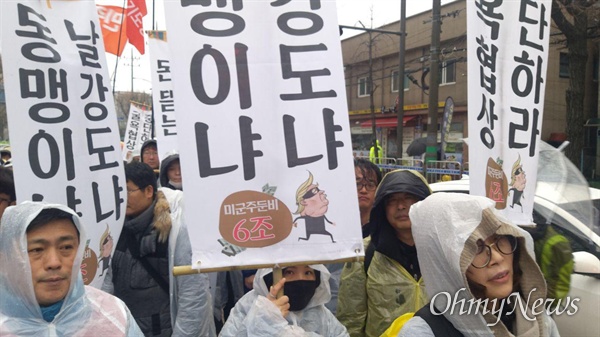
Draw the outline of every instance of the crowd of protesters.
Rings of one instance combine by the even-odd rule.
[[[383,176],[378,166],[370,160],[356,158],[354,162],[358,203],[365,251],[365,262],[324,265],[301,265],[283,268],[283,278],[275,281],[272,269],[218,272],[213,279],[207,273],[173,277],[173,266],[191,265],[191,245],[183,215],[183,184],[178,153],[172,152],[160,161],[155,140],[149,140],[141,146],[140,157],[124,164],[127,189],[126,218],[100,290],[84,285],[79,271],[86,237],[85,230],[76,213],[64,205],[26,201],[17,205],[10,148],[3,150],[0,172],[0,336],[76,335],[121,336],[407,336],[559,336],[555,324],[546,313],[534,315],[530,304],[517,308],[511,296],[522,298],[532,294],[534,299],[565,296],[569,285],[559,281],[566,276],[550,274],[536,265],[537,241],[534,252],[532,238],[549,236],[542,223],[543,234],[517,227],[496,212],[493,201],[484,197],[441,193],[434,194],[421,173],[409,170],[395,170]],[[460,314],[446,312],[447,298],[436,296],[443,293],[456,294],[461,300],[479,300],[485,310],[474,313]],[[560,254],[565,257],[564,265],[572,267],[569,244],[561,241]],[[507,305],[501,310],[493,310],[498,301]]]

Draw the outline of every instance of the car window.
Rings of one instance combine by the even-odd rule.
[[[568,212],[573,216],[580,220],[583,223],[587,225],[598,235],[600,235],[599,220],[599,214],[598,207],[600,203],[600,200],[593,200],[585,203],[581,202],[577,202],[563,203],[558,206]],[[592,214],[585,214],[590,212],[590,205],[591,207]]]
[[[600,249],[593,241],[589,239],[589,233],[584,233],[562,217],[556,214],[553,214],[550,224],[558,233],[566,237],[569,241],[573,252],[583,251],[591,253],[600,259]],[[535,223],[546,223],[547,219],[540,213],[545,213],[543,208],[537,205],[535,206],[533,216]]]

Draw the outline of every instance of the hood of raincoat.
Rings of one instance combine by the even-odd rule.
[[[468,304],[474,297],[468,286],[466,271],[476,253],[478,239],[484,240],[495,233],[516,236],[518,241],[519,258],[518,263],[523,274],[518,285],[529,307],[539,298],[544,298],[546,293],[546,285],[542,274],[535,261],[532,238],[526,232],[501,216],[495,208],[495,202],[484,197],[458,193],[435,193],[426,199],[413,205],[409,213],[414,241],[419,250],[418,258],[422,274],[425,280],[426,290],[438,311],[443,312],[445,316],[464,336],[491,336],[499,330],[506,330],[501,322],[492,327],[488,327],[486,322],[496,322],[496,316],[477,314],[458,314],[457,309],[453,315],[448,311],[444,312],[449,297],[435,295],[448,292],[452,297],[452,303],[463,300]],[[541,337],[544,325],[539,314],[535,316],[538,323]],[[531,294],[528,302],[526,298]]]
[[[371,236],[373,244],[377,247],[380,242],[380,238],[391,236],[395,237],[395,232],[387,220],[385,208],[385,200],[388,195],[401,192],[413,194],[422,200],[432,194],[431,190],[426,180],[419,172],[412,170],[395,170],[386,174],[383,178],[377,189],[373,206],[370,215],[370,221],[372,228]]]
[[[304,310],[324,304],[330,301],[331,297],[330,284],[329,286],[330,273],[324,265],[319,264],[317,265],[310,265],[308,266],[320,272],[320,283],[316,289],[315,293]],[[269,291],[263,277],[272,273],[272,268],[267,268],[265,269],[259,269],[256,274],[253,285],[255,291],[260,295],[267,297]]]
[[[179,154],[177,153],[172,153],[168,155],[160,162],[160,169],[159,178],[160,186],[166,187],[169,183],[168,172],[169,167],[174,161],[179,159]]]
[[[0,285],[0,312],[4,315],[19,320],[30,321],[33,326],[37,320],[44,323],[40,307],[37,302],[33,288],[31,269],[27,249],[26,229],[34,218],[44,209],[59,209],[72,215],[72,219],[80,235],[80,243],[75,258],[71,275],[70,288],[65,298],[60,312],[57,317],[63,312],[73,307],[78,300],[84,296],[85,291],[80,270],[80,266],[85,248],[86,233],[77,216],[72,210],[65,206],[57,204],[35,203],[26,201],[17,206],[7,208],[2,218],[0,229]],[[72,321],[63,323],[66,325],[77,323]],[[67,331],[58,326],[57,330]]]

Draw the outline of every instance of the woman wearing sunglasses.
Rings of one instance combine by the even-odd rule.
[[[559,336],[554,322],[545,312],[546,285],[542,274],[535,261],[532,239],[526,232],[501,217],[494,207],[495,203],[488,198],[456,193],[437,193],[414,205],[410,211],[413,237],[419,250],[418,257],[430,302],[416,313],[414,317],[404,324],[397,336]]]

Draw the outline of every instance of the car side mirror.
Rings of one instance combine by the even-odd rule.
[[[581,251],[573,253],[574,262],[574,266],[573,273],[600,278],[600,261],[597,257],[592,254],[588,252]]]

